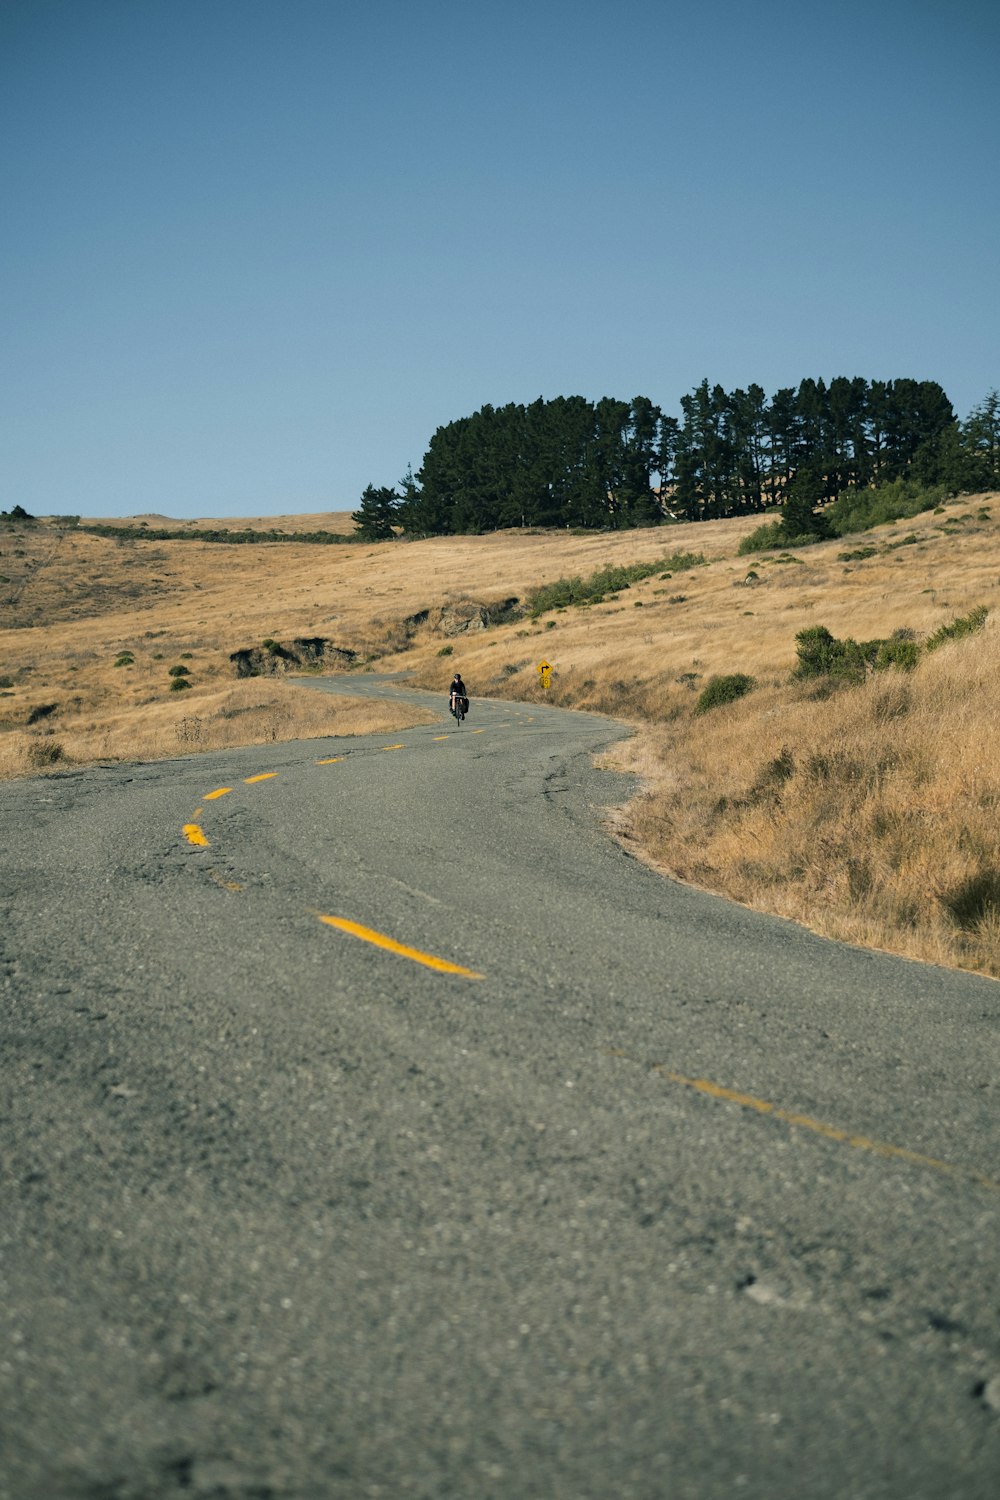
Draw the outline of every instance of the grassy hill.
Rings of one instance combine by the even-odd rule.
[[[615,714],[637,726],[613,762],[642,776],[644,792],[615,819],[630,847],[664,871],[847,940],[1000,975],[1000,766],[995,611],[1000,580],[1000,495],[961,498],[911,519],[792,552],[739,556],[738,545],[760,518],[609,534],[529,532],[338,547],[120,539],[28,525],[0,525],[0,774],[17,775],[104,759],[160,756],[229,744],[403,727],[420,716],[402,705],[341,704],[295,692],[288,669],[412,671],[415,681],[442,691],[457,666],[475,696],[538,699]],[[801,676],[799,634],[823,626],[835,642],[889,640],[876,671],[855,653],[853,671]],[[242,649],[269,675],[237,680],[232,654]],[[982,606],[991,612],[964,636],[947,630]],[[545,658],[554,668],[549,691],[541,690],[536,667]],[[300,517],[305,532],[330,519]]]

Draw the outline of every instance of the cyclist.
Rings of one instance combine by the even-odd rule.
[[[456,713],[456,709],[460,708],[463,714],[468,712],[468,697],[465,685],[459,672],[456,672],[450,685],[449,692],[449,707],[452,714]]]

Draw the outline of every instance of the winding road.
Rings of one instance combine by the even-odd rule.
[[[311,680],[310,690],[392,693],[442,708],[441,721],[390,737],[299,742],[0,784],[0,978],[3,1098],[0,1252],[0,1494],[3,1500],[722,1500],[994,1500],[1000,1489],[1000,985],[843,946],[658,877],[603,831],[601,810],[630,794],[625,778],[593,769],[593,755],[624,733],[609,720],[542,707],[480,701],[460,728],[443,713],[443,700],[373,679]]]

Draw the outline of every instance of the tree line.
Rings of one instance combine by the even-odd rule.
[[[837,377],[830,381],[808,379],[767,396],[759,384],[729,392],[704,380],[680,401],[681,417],[666,414],[648,398],[588,400],[578,395],[482,409],[436,429],[416,475],[409,470],[396,488],[368,486],[353,517],[359,535],[374,540],[397,535],[476,534],[520,525],[619,529],[673,521],[701,521],[755,513],[786,504],[795,493],[820,506],[846,492],[905,480],[963,491],[1000,487],[1000,396],[994,391],[962,422],[938,382]]]

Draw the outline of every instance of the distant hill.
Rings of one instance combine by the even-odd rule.
[[[151,529],[173,529],[189,531],[274,531],[285,534],[326,531],[342,534],[352,534],[354,529],[350,511],[259,517],[225,517],[189,519],[179,519],[156,513],[142,513],[125,517],[98,518],[92,517],[83,518],[82,524],[127,528],[146,525]]]

